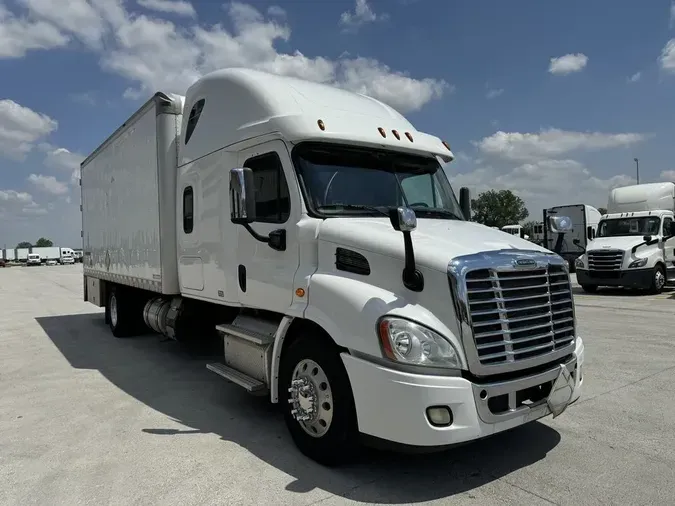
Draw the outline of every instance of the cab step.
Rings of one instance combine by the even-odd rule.
[[[208,369],[242,387],[250,393],[265,393],[267,389],[264,383],[232,368],[220,363],[213,363],[205,365]]]

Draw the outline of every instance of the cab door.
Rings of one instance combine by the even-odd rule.
[[[256,221],[249,225],[258,235],[267,237],[270,233],[285,234],[285,249],[280,251],[257,239],[243,226],[237,226],[238,247],[237,254],[237,277],[239,285],[239,300],[243,306],[260,308],[285,314],[293,302],[294,286],[294,278],[299,266],[299,253],[297,224],[301,215],[300,195],[288,150],[281,140],[273,140],[239,152],[238,166],[252,168],[256,199]]]
[[[672,216],[665,216],[662,221],[662,236],[665,239],[662,243],[663,253],[667,268],[667,279],[670,281],[675,281],[675,237],[670,237],[670,225],[674,220]]]

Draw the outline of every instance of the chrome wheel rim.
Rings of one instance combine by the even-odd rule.
[[[114,327],[116,327],[118,322],[118,318],[117,305],[116,296],[112,294],[110,301],[110,319],[113,326]]]
[[[657,269],[655,275],[655,285],[658,290],[662,289],[665,284],[665,277],[663,273],[660,269]]]
[[[319,364],[310,359],[304,359],[297,364],[293,371],[290,387],[288,389],[289,395],[288,402],[291,406],[291,414],[306,433],[315,438],[323,437],[330,428],[334,409],[332,390],[326,374]]]

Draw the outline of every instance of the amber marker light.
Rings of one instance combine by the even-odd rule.
[[[400,136],[397,130],[392,130],[393,135],[395,136],[397,140],[400,140]]]
[[[317,122],[318,126],[319,126],[320,130],[325,131],[325,125],[323,121],[324,120],[319,119]]]
[[[302,288],[297,288],[295,291],[295,295],[300,298],[301,298],[305,296],[305,290]]]
[[[381,127],[379,127],[378,130],[382,137],[385,138],[386,138],[386,134],[385,130]]]

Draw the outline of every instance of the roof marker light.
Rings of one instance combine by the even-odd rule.
[[[450,152],[451,150],[450,146],[446,141],[442,141],[442,143]]]
[[[413,141],[412,135],[408,132],[405,132],[405,136],[407,137],[410,142],[414,142]]]
[[[386,138],[386,133],[384,129],[385,128],[379,127],[378,130],[382,137],[385,138]]]
[[[397,140],[400,140],[400,136],[397,130],[392,130],[393,135],[395,136]]]
[[[325,131],[325,126],[324,122],[320,119],[317,121],[318,127],[319,125],[320,130]]]

